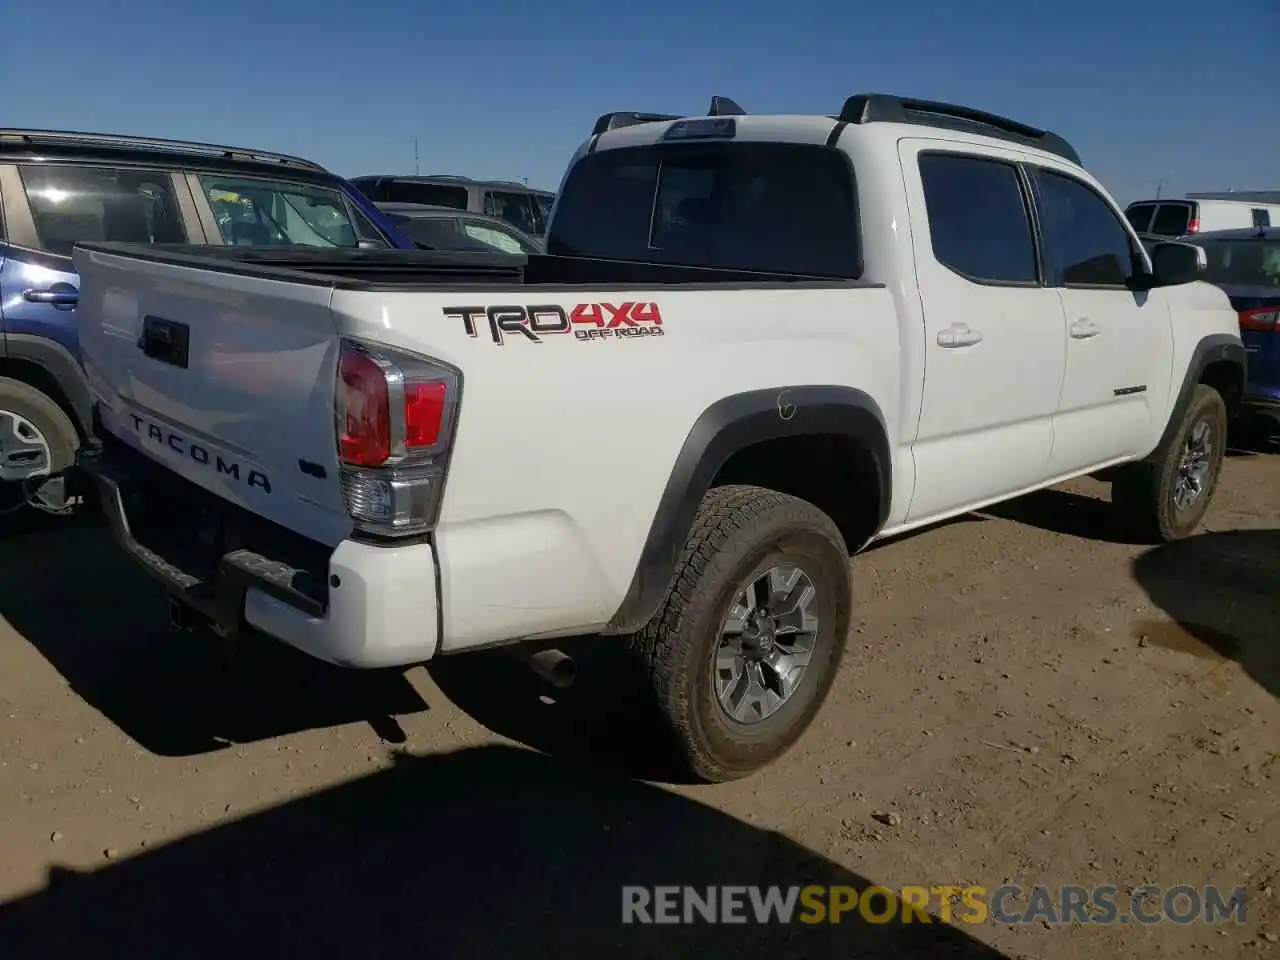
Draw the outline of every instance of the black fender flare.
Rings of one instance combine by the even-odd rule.
[[[692,528],[699,505],[718,472],[733,454],[757,443],[792,436],[827,434],[845,435],[861,445],[871,455],[879,475],[879,513],[875,528],[878,532],[887,520],[892,497],[892,468],[888,433],[880,407],[866,392],[845,386],[808,385],[776,387],[730,395],[709,406],[694,422],[677,457],[655,513],[628,591],[603,633],[622,634],[639,631],[658,610],[669,588],[681,551]]]
[[[56,341],[27,334],[5,334],[7,358],[31,362],[42,368],[60,387],[78,428],[84,437],[93,436],[93,401],[86,374],[80,364],[67,348]]]
[[[1182,422],[1195,390],[1207,368],[1212,364],[1227,361],[1239,368],[1240,390],[1234,399],[1237,405],[1242,397],[1247,377],[1247,354],[1240,336],[1224,333],[1208,334],[1199,341],[1193,351],[1158,445],[1146,459],[1154,461],[1162,457],[1168,450]],[[1229,416],[1235,411],[1229,408]]]

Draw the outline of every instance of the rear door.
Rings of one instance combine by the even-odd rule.
[[[1157,207],[1148,232],[1163,237],[1180,237],[1190,232],[1196,217],[1194,204],[1184,201],[1163,201]]]
[[[0,295],[6,332],[17,339],[26,336],[55,341],[78,357],[76,318],[79,284],[70,253],[76,241],[180,242],[203,240],[189,195],[183,195],[184,186],[167,171],[132,167],[55,163],[17,164],[0,166],[0,191],[3,195],[8,248],[0,274]]]
[[[1056,291],[1043,286],[1032,224],[1029,186],[1018,164],[1023,155],[1011,150],[971,154],[960,144],[925,138],[902,140],[899,147],[910,212],[911,235],[925,320],[925,379],[920,420],[914,448],[918,480],[907,520],[923,520],[1037,485],[1046,479],[1064,362],[1063,308]]]

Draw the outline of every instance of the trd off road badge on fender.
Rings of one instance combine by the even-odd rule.
[[[577,341],[624,340],[645,338],[664,335],[660,310],[656,302],[626,302],[617,305],[603,302],[579,304],[568,311],[557,305],[534,305],[464,306],[444,308],[444,316],[462,320],[468,337],[478,337],[482,328],[486,328],[494,344],[503,345],[507,337],[517,337],[539,344],[547,337],[571,334]]]

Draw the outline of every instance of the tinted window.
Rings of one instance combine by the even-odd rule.
[[[500,218],[527,233],[536,234],[543,232],[542,218],[534,197],[529,193],[504,191],[487,191],[485,195],[484,210],[486,214]]]
[[[466,187],[405,180],[396,180],[382,185],[379,192],[383,194],[379,199],[386,201],[412,203],[436,206],[444,206],[462,210],[468,209],[468,191]]]
[[[479,252],[490,252],[488,247],[467,237],[462,231],[458,220],[451,217],[415,217],[403,215],[394,215],[393,219],[404,234],[419,244],[429,249],[444,250],[469,250]]]
[[[223,243],[245,246],[297,245],[321,247],[356,247],[360,238],[353,216],[344,196],[340,191],[295,182],[203,175],[199,179],[201,188],[213,209]]]
[[[1148,232],[1163,236],[1180,236],[1186,233],[1190,218],[1190,207],[1186,204],[1170,204],[1166,203],[1160,205]]]
[[[1280,288],[1280,241],[1249,238],[1237,240],[1204,240],[1196,241],[1205,249],[1208,262],[1205,277],[1210,282],[1226,286],[1247,286]]]
[[[49,165],[19,166],[41,247],[49,252],[69,256],[76,241],[115,241],[145,243],[178,243],[187,239],[168,173],[92,167]]]
[[[1038,279],[1034,241],[1021,182],[1015,166],[997,161],[945,154],[921,154],[919,160],[934,255],[942,263],[963,276],[978,281],[1033,283]]]
[[[823,147],[790,144],[734,143],[625,148],[587,155],[574,166],[561,193],[548,244],[549,253],[835,277],[859,277],[861,262],[853,178],[844,155]]]
[[[1042,169],[1038,173],[1042,222],[1051,269],[1058,283],[1066,285],[1123,285],[1133,272],[1134,249],[1120,219],[1101,196],[1080,181]]]
[[[1154,204],[1131,204],[1125,211],[1126,217],[1137,233],[1147,232],[1155,206]]]

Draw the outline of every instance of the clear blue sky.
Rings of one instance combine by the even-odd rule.
[[[6,39],[0,65],[5,125],[81,129],[212,140],[302,154],[346,175],[413,171],[415,137],[421,142],[421,171],[529,179],[533,185],[556,187],[568,157],[600,113],[617,109],[701,113],[713,93],[731,96],[752,112],[831,113],[854,92],[889,92],[971,104],[1060,132],[1075,144],[1087,166],[1124,201],[1152,195],[1162,177],[1166,195],[1206,189],[1280,189],[1280,0],[1168,0],[1159,4],[1087,0],[1035,4],[973,0],[894,0],[873,4],[817,0],[627,0],[362,2],[267,0],[97,2],[10,0],[1,21]]]

